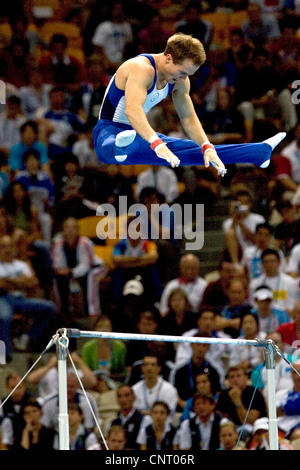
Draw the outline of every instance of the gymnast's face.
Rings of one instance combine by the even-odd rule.
[[[198,70],[199,66],[194,64],[191,59],[185,59],[181,62],[175,64],[171,55],[172,54],[167,54],[165,58],[165,64],[164,77],[168,83],[173,84],[184,81],[187,77],[192,75]]]

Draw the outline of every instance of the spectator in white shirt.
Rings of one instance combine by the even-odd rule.
[[[250,193],[246,190],[240,190],[235,195],[234,199],[230,205],[230,217],[225,220],[222,226],[225,237],[225,246],[228,252],[232,262],[239,262],[241,259],[243,250],[248,246],[253,246],[255,242],[255,231],[258,224],[265,222],[265,218],[259,214],[251,212],[251,207],[252,205]]]
[[[155,401],[164,401],[169,405],[170,411],[170,417],[172,420],[177,407],[178,399],[178,393],[175,387],[160,376],[161,368],[158,356],[145,356],[143,360],[142,371],[145,377],[131,387],[136,397],[134,405],[136,408],[144,414],[150,414],[151,408]]]
[[[137,178],[137,183],[135,196],[138,201],[141,190],[145,187],[154,187],[164,196],[167,203],[171,203],[177,198],[179,194],[178,185],[178,180],[176,174],[172,168],[154,165],[140,173]]]
[[[277,250],[276,250],[270,248],[263,251],[261,256],[264,273],[260,276],[250,281],[249,288],[249,297],[251,302],[255,304],[254,292],[260,285],[265,285],[271,288],[273,292],[273,307],[289,312],[293,307],[298,297],[298,281],[291,276],[283,272],[280,268],[280,256]]]
[[[292,141],[283,147],[279,156],[274,160],[276,176],[278,182],[283,190],[288,191],[292,191],[294,194],[298,188],[300,181],[300,123],[298,123],[294,130],[294,137]]]
[[[246,267],[248,275],[251,279],[255,278],[263,274],[263,269],[262,264],[261,255],[264,249],[271,247],[272,241],[273,227],[267,223],[257,224],[255,232],[254,245],[248,246],[244,248],[241,263]],[[285,258],[283,252],[280,250],[278,250],[281,257],[281,266],[282,270],[285,270]]]
[[[133,38],[133,33],[131,25],[126,19],[123,3],[117,0],[112,6],[111,11],[111,19],[100,23],[96,29],[92,41],[95,53],[102,53],[113,70],[122,63],[124,51],[127,44],[132,42]]]
[[[165,287],[161,296],[160,303],[160,312],[162,316],[166,315],[168,311],[168,301],[170,293],[176,288],[181,287],[187,294],[191,306],[194,312],[197,312],[201,303],[204,291],[207,285],[207,281],[200,277],[200,261],[196,255],[189,253],[182,256],[180,260],[180,276],[168,282]]]

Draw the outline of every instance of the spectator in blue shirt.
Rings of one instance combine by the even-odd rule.
[[[49,156],[55,161],[57,155],[60,155],[70,148],[74,142],[72,142],[72,136],[75,139],[78,134],[84,130],[84,122],[74,113],[68,110],[66,106],[66,99],[67,95],[65,89],[57,86],[50,89],[49,96],[50,106],[48,110],[43,113],[42,118],[48,121],[52,127],[52,131],[49,136]]]
[[[38,126],[36,122],[29,120],[24,123],[20,128],[21,139],[20,142],[12,146],[9,153],[9,157],[8,161],[10,169],[13,175],[17,173],[18,171],[25,170],[24,155],[28,150],[35,150],[39,155],[39,160],[42,170],[49,173],[49,165],[48,150],[46,145],[38,140]]]
[[[55,189],[54,184],[48,173],[40,169],[39,155],[37,151],[33,150],[28,150],[24,155],[25,170],[19,172],[15,179],[17,181],[23,183],[27,190],[32,204],[35,206],[38,212],[38,216],[44,240],[51,244],[52,228],[52,220],[51,209],[53,208],[55,196]]]

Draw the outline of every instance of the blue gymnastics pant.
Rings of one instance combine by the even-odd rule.
[[[239,163],[252,163],[261,166],[270,160],[272,148],[268,143],[263,142],[261,143],[252,143],[221,145],[215,145],[218,156],[225,165]],[[116,152],[115,145],[115,141],[117,134],[125,130],[133,128],[124,124],[118,124],[105,120],[99,120],[94,128],[93,133],[94,145],[97,156],[103,162],[109,164],[114,164],[118,163],[115,158]],[[204,160],[200,147],[191,140],[172,137],[157,133],[158,136],[166,143],[168,147],[180,160],[180,166],[191,166],[204,165]],[[155,152],[150,147],[149,143],[147,142],[137,134],[135,139],[126,149],[127,158],[121,165],[133,165],[142,164],[149,165],[170,166],[168,162],[161,158],[157,157]]]

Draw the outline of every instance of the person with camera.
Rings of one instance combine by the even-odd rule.
[[[237,191],[233,200],[230,205],[230,217],[225,220],[222,227],[225,238],[225,249],[228,254],[231,261],[238,264],[241,261],[243,250],[248,246],[255,244],[255,231],[258,224],[265,222],[265,218],[260,214],[255,213],[251,211],[252,207],[252,201],[250,193],[246,189]]]

